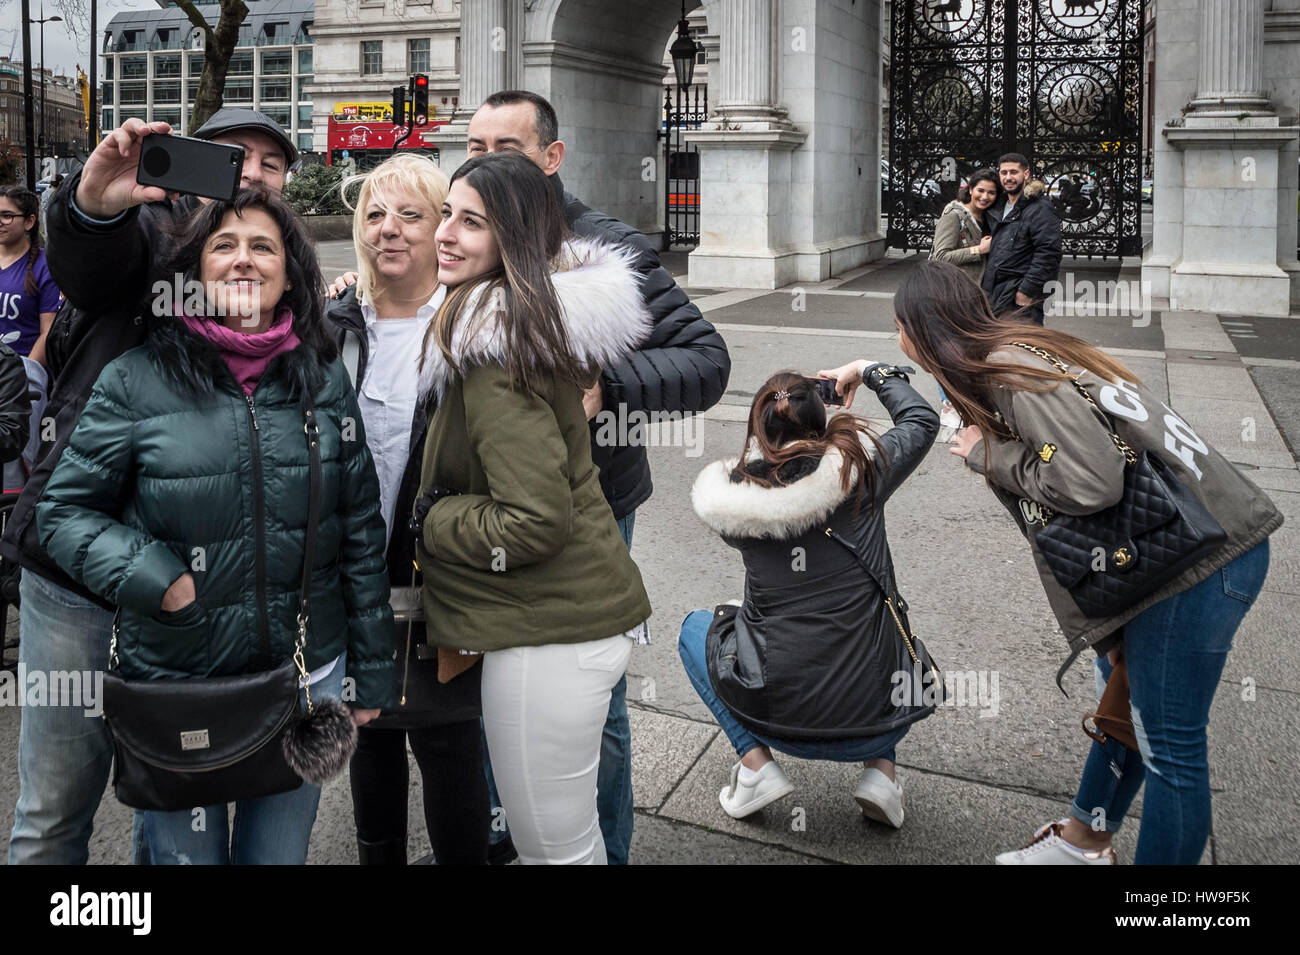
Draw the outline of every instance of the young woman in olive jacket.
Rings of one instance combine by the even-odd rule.
[[[647,335],[650,323],[625,253],[589,240],[569,239],[555,193],[539,168],[520,155],[500,154],[471,159],[454,173],[437,236],[440,278],[450,289],[425,343],[423,376],[438,402],[428,428],[417,514],[423,530],[419,551],[429,642],[444,649],[483,652],[482,705],[490,758],[515,845],[522,862],[605,862],[595,803],[598,753],[612,689],[624,672],[633,642],[651,611],[645,591],[600,487],[581,395],[602,366],[615,363]]]
[[[860,382],[868,384],[895,424],[877,439],[863,420],[847,413],[830,418],[810,379],[786,371],[773,376],[757,392],[750,414],[744,460],[717,461],[699,474],[691,495],[697,515],[743,556],[746,572],[743,604],[693,612],[683,624],[678,649],[691,681],[732,742],[740,759],[719,796],[723,809],[736,819],[750,814],[794,790],[770,752],[774,749],[801,758],[866,764],[853,795],[867,816],[898,828],[903,822],[902,789],[894,773],[895,748],[912,723],[931,714],[942,690],[938,674],[923,645],[913,636],[896,583],[884,522],[884,504],[928,452],[938,429],[937,415],[898,367],[856,362],[820,375],[833,379],[849,405]]]
[[[361,724],[391,704],[392,632],[378,484],[352,388],[322,321],[322,282],[310,241],[288,207],[260,189],[246,189],[232,202],[213,202],[197,214],[168,272],[203,284],[202,303],[179,283],[184,296],[156,299],[146,343],[105,366],[35,513],[42,547],[78,582],[118,606],[117,665],[127,680],[230,676],[272,669],[289,659],[295,646],[309,494],[309,457],[304,412],[311,406],[319,429],[322,481],[310,599],[305,659],[314,699],[345,699]],[[295,791],[238,802],[230,826],[225,804],[205,807],[202,828],[191,811],[138,813],[138,821],[149,862],[160,863],[304,863],[321,788],[306,782]]]
[[[951,450],[984,477],[1027,538],[1049,603],[1071,650],[1059,675],[1089,646],[1097,651],[1098,684],[1104,686],[1121,654],[1125,661],[1138,753],[1113,740],[1092,745],[1069,817],[1043,826],[1026,848],[998,856],[1000,864],[1114,864],[1112,838],[1145,778],[1146,788],[1135,862],[1147,864],[1197,864],[1209,835],[1211,806],[1206,731],[1211,705],[1235,632],[1262,587],[1269,566],[1268,536],[1282,524],[1282,516],[1267,496],[1114,358],[1073,336],[1033,325],[996,319],[980,289],[956,268],[944,262],[925,262],[907,276],[894,300],[902,350],[940,381],[967,423]],[[1167,583],[1129,607],[1093,617],[1084,612],[1046,562],[1035,533],[1056,514],[1087,515],[1109,509],[1124,499],[1126,460],[1111,431],[1134,452],[1157,458],[1224,531],[1224,541]],[[1131,543],[1123,558],[1097,554],[1092,560],[1145,560],[1143,545]],[[1089,395],[1091,402],[1069,382],[1072,377]],[[1108,571],[1104,564],[1083,573]],[[1044,354],[1064,363],[1066,373]]]

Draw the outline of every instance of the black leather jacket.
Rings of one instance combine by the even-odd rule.
[[[601,369],[604,409],[621,419],[638,412],[704,412],[718,402],[725,391],[730,371],[730,359],[724,340],[663,267],[648,239],[627,224],[590,208],[564,190],[558,175],[551,177],[568,223],[574,235],[594,238],[635,251],[634,269],[642,276],[642,298],[654,321],[649,338],[617,366]],[[610,444],[598,439],[598,424],[591,422],[593,461],[599,467],[601,488],[617,519],[622,519],[652,495],[652,483],[646,448],[639,444]]]
[[[1015,308],[1015,294],[1021,292],[1035,300],[1042,300],[1047,294],[1046,285],[1056,280],[1062,257],[1060,221],[1042,182],[1034,179],[1024,187],[1022,196],[1008,212],[1003,199],[984,213],[992,241],[981,281],[994,314]]]
[[[15,460],[21,455],[29,437],[29,417],[31,410],[29,383],[22,359],[8,345],[0,344],[0,462],[6,463]]]
[[[865,444],[876,465],[873,507],[870,495],[855,515],[856,484],[847,496],[840,486],[841,454],[833,449],[818,459],[796,459],[784,485],[765,488],[737,479],[734,461],[717,461],[700,473],[691,496],[699,517],[741,553],[746,567],[745,599],[738,611],[719,606],[705,646],[710,675],[716,694],[741,721],[764,736],[792,739],[844,739],[877,736],[930,715],[936,700],[914,693],[911,655],[885,598],[889,597],[911,635],[904,604],[899,604],[882,506],[926,455],[938,432],[938,415],[903,376],[874,381],[868,379],[895,425],[878,438],[884,454]],[[923,645],[911,641],[923,667],[919,680],[932,665]],[[908,696],[898,696],[905,677]]]

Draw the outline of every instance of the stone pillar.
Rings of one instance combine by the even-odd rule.
[[[767,0],[723,0],[718,4],[717,31],[725,39],[720,46],[721,59],[719,63],[717,105],[713,114],[732,123],[772,122],[789,124],[785,119],[786,111],[774,103],[774,71],[772,21],[772,4]]]
[[[710,29],[719,33],[718,103],[708,123],[685,136],[700,149],[701,242],[689,258],[691,286],[775,289],[796,282],[819,282],[884,254],[884,238],[877,232],[879,184],[880,0],[716,0],[707,6]]]
[[[1143,278],[1156,298],[1167,295],[1171,308],[1285,316],[1290,311],[1291,279],[1279,256],[1279,240],[1285,217],[1295,217],[1296,190],[1280,188],[1289,180],[1279,164],[1282,157],[1293,154],[1300,128],[1282,125],[1274,108],[1263,95],[1264,0],[1198,0],[1195,87],[1184,81],[1184,117],[1170,116],[1171,101],[1163,101],[1166,121],[1157,150],[1155,176],[1157,200],[1153,244],[1144,261]],[[1167,26],[1170,37],[1188,29],[1177,0],[1168,11],[1162,4],[1157,19],[1157,71],[1168,56],[1191,53],[1189,42],[1172,43],[1166,52],[1162,32]],[[1160,204],[1162,186],[1169,191]]]
[[[1238,115],[1243,112],[1268,114],[1270,105],[1263,94],[1264,6],[1263,0],[1200,0],[1200,10],[1198,90],[1190,105],[1199,113],[1206,115]]]
[[[511,35],[514,18],[507,22],[508,0],[461,0],[460,41],[461,56],[459,102],[451,121],[435,130],[421,134],[424,141],[439,146],[440,166],[450,174],[467,156],[466,142],[470,118],[485,99],[494,92],[507,88],[507,67],[511,45],[519,42]]]

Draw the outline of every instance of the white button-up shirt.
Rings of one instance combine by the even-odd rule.
[[[415,317],[379,319],[374,308],[367,302],[360,303],[368,340],[368,359],[358,399],[369,447],[379,479],[381,505],[387,536],[391,538],[396,500],[409,456],[412,422],[418,398],[418,370],[421,347],[428,327],[446,294],[446,287],[439,284],[429,301],[418,309]]]

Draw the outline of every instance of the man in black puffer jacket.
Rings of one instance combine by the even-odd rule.
[[[1020,153],[1008,153],[999,159],[999,177],[1004,195],[985,213],[993,239],[983,275],[982,285],[994,313],[999,316],[1021,310],[1019,316],[1041,325],[1044,321],[1045,286],[1056,280],[1062,256],[1060,222],[1041,181],[1030,180],[1029,161]]]
[[[502,91],[489,96],[470,121],[468,141],[469,156],[510,150],[526,156],[551,177],[571,230],[579,236],[596,238],[635,251],[634,269],[643,277],[642,296],[654,322],[650,337],[620,365],[602,369],[599,381],[583,399],[592,430],[593,459],[599,468],[601,488],[630,547],[635,509],[652,495],[652,485],[643,429],[608,441],[611,428],[598,426],[596,419],[635,423],[643,412],[693,413],[705,411],[720,400],[729,378],[730,360],[724,341],[667,272],[647,238],[628,225],[590,208],[565,191],[558,175],[565,151],[554,110],[542,96],[526,91]],[[626,677],[614,687],[604,738],[598,784],[598,809],[610,864],[626,864],[633,823]]]

